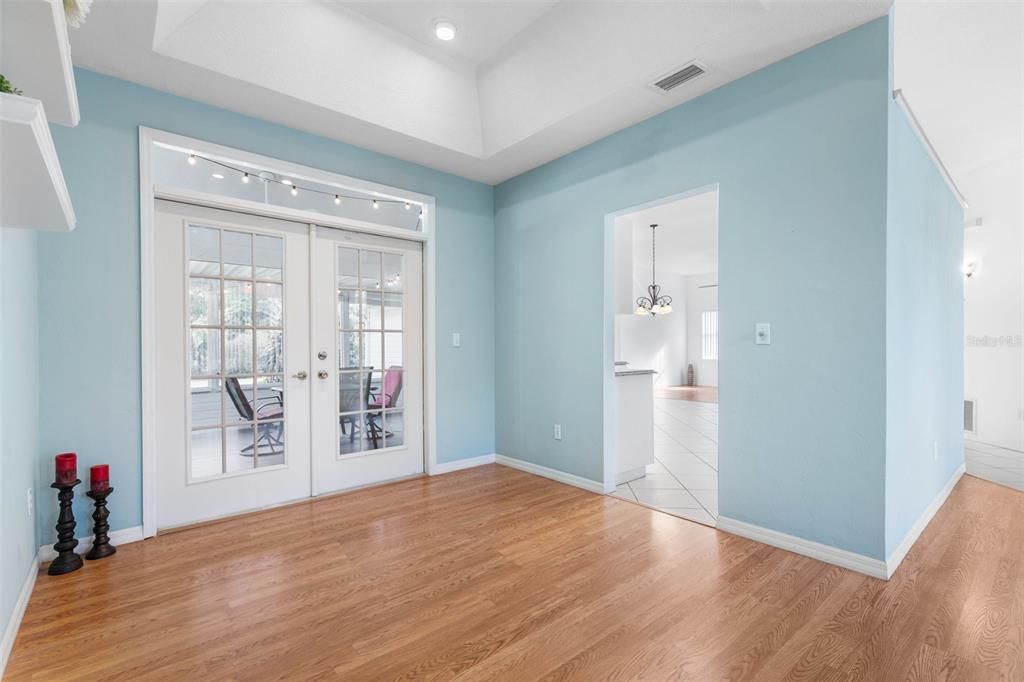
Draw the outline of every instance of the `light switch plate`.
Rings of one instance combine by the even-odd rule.
[[[554,438],[557,440],[561,440],[562,437],[561,426],[560,424],[554,424]]]
[[[758,345],[771,345],[771,327],[770,323],[757,323],[755,327],[755,343]]]
[[[460,333],[457,332],[452,334],[452,346],[458,348],[461,344],[461,338]]]

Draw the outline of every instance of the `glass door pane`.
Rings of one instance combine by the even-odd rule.
[[[403,445],[401,407],[401,394],[405,341],[403,329],[403,254],[339,245],[335,253],[336,309],[336,330],[338,341],[338,417],[339,423],[338,456],[347,456]],[[388,428],[389,419],[397,431]]]
[[[284,368],[284,298],[283,237],[194,225],[187,230],[190,382],[189,401],[190,429],[190,480],[201,480],[285,463],[283,374]]]

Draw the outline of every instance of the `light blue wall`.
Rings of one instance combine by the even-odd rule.
[[[141,523],[137,126],[145,125],[433,195],[438,199],[437,317],[439,461],[497,452],[598,481],[604,477],[603,418],[611,369],[611,315],[605,289],[610,277],[612,236],[604,227],[607,213],[716,183],[720,191],[721,363],[720,511],[726,516],[881,559],[893,549],[955,467],[960,443],[953,401],[957,386],[921,383],[922,372],[934,371],[960,378],[959,311],[927,300],[923,281],[949,295],[955,282],[932,267],[959,261],[958,245],[944,242],[914,251],[935,224],[953,220],[898,117],[892,115],[888,93],[888,18],[870,23],[494,188],[85,71],[76,71],[83,119],[79,128],[52,130],[79,219],[76,233],[38,236],[39,328],[40,450],[35,479],[48,482],[54,451],[78,450],[82,468],[109,461],[118,491],[112,524],[118,529]],[[754,323],[773,323],[773,345],[754,346]],[[55,513],[49,504],[38,517],[39,538],[49,542]],[[901,305],[923,305],[920,316],[901,316]],[[462,332],[461,349],[448,343],[452,331]],[[563,440],[552,440],[553,423],[563,425]],[[940,462],[931,461],[933,440],[940,442]],[[914,354],[923,342],[932,343],[922,358]],[[86,521],[88,509],[81,503],[75,512]],[[42,482],[37,494],[52,498]]]
[[[893,552],[964,460],[963,416],[963,211],[900,108],[892,102],[889,113],[886,361],[887,365],[886,527],[886,556]]]
[[[31,231],[0,228],[0,545],[3,549],[0,567],[0,633],[4,632],[24,581],[35,561],[37,546],[33,519],[28,515],[27,490],[35,486],[35,462],[38,456],[39,397],[38,382],[39,363],[36,259],[37,235]]]
[[[604,214],[716,182],[720,188],[720,512],[726,516],[881,559],[884,553],[886,146],[888,86],[888,20],[883,17],[496,187],[497,452],[595,480],[603,479],[603,385],[612,365],[609,316],[603,296],[612,241],[604,229]],[[752,333],[756,322],[772,322],[773,345],[755,347]],[[552,440],[552,423],[562,424],[563,440]]]
[[[152,127],[435,196],[437,203],[437,299],[438,461],[443,462],[494,452],[493,188],[345,144],[278,126],[83,70],[75,70],[82,120],[78,128],[51,128],[78,219],[78,228],[69,235],[41,235],[39,243],[39,279],[41,350],[46,359],[41,368],[42,404],[40,473],[49,476],[50,452],[77,450],[82,470],[97,462],[110,462],[112,483],[118,489],[111,501],[113,529],[141,524],[141,469],[138,125]],[[56,511],[48,506],[40,517],[40,534],[48,541]],[[462,333],[462,346],[456,350],[447,341],[455,330]],[[79,499],[75,516],[87,520],[87,506]]]

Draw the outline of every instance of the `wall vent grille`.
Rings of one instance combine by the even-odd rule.
[[[968,433],[975,434],[977,433],[976,424],[977,408],[975,400],[968,400],[964,399],[964,431]]]
[[[696,63],[691,63],[672,73],[654,82],[654,86],[666,92],[667,92],[685,83],[704,74],[706,70]]]

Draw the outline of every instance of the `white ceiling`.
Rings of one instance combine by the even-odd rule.
[[[976,188],[976,177],[989,186],[993,181],[1007,184],[996,193],[1012,193],[1013,201],[1020,201],[1022,181],[1020,169],[1024,163],[1024,2],[972,0],[897,0],[894,13],[894,87],[902,89],[923,129],[969,204],[968,216],[985,218],[988,211],[984,197],[993,195],[991,186]],[[989,174],[984,171],[995,166],[1016,167],[1018,172]]]
[[[886,13],[891,0],[763,0],[648,2],[340,2],[332,0],[285,0],[258,2],[231,0],[97,0],[83,28],[71,32],[72,56],[77,65],[159,89],[485,182],[498,183]],[[667,95],[651,88],[649,82],[696,58],[708,66],[708,73]],[[459,30],[455,40],[445,44],[432,36],[435,19],[450,20]]]
[[[555,1],[537,2],[526,1],[514,2],[410,2],[406,1],[364,2],[342,2],[334,0],[333,4],[340,10],[360,15],[375,23],[378,27],[394,31],[433,53],[461,58],[478,67],[488,64],[520,33],[555,5]],[[457,28],[457,39],[449,42],[440,41],[435,38],[433,28],[438,20],[453,22]]]
[[[657,271],[673,273],[686,276],[718,272],[718,191],[711,191],[627,214],[615,219],[632,225],[633,241],[633,262],[635,267],[649,271],[652,251],[650,224],[657,224],[656,233]]]

